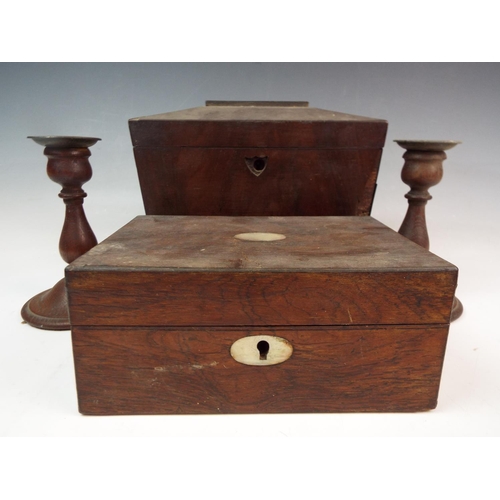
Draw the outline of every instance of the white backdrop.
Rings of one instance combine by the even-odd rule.
[[[332,63],[150,64],[0,64],[0,163],[0,198],[3,235],[0,348],[0,436],[464,436],[498,436],[500,432],[500,341],[496,319],[500,301],[498,264],[500,204],[498,200],[499,168],[500,64],[417,63],[393,64]],[[91,149],[94,177],[84,188],[88,194],[85,203],[86,214],[100,241],[143,211],[127,123],[128,118],[204,105],[206,99],[237,100],[308,100],[311,106],[389,120],[389,128],[372,215],[397,231],[405,213],[407,187],[400,180],[403,152],[392,139],[452,139],[464,142],[448,153],[443,182],[430,191],[434,198],[428,205],[428,222],[432,251],[460,267],[458,295],[466,308],[463,317],[451,326],[438,407],[432,412],[417,414],[370,414],[122,417],[85,417],[78,415],[69,332],[40,331],[21,323],[20,308],[29,297],[51,286],[63,276],[64,263],[56,251],[64,213],[63,203],[57,196],[60,188],[46,177],[43,149],[25,138],[29,135],[89,135],[103,138]]]

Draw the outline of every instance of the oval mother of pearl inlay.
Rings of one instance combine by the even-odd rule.
[[[237,239],[246,241],[263,242],[276,241],[285,239],[286,237],[285,235],[276,233],[252,232],[250,233],[243,233],[233,236]]]
[[[281,363],[289,359],[293,352],[293,348],[290,342],[284,338],[267,335],[254,335],[241,338],[234,342],[230,349],[230,354],[237,362],[248,365],[255,366],[267,366]],[[262,343],[265,347],[263,348]]]

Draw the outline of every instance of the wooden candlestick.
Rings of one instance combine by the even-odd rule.
[[[394,140],[397,144],[407,151],[403,156],[405,162],[402,170],[401,177],[404,183],[410,186],[410,190],[405,196],[408,200],[408,210],[398,233],[429,250],[429,238],[426,224],[425,211],[425,206],[432,197],[427,190],[441,181],[443,174],[443,162],[447,157],[444,151],[451,149],[461,142],[457,141],[398,140]],[[455,297],[451,317],[451,321],[458,319],[464,310],[460,301]]]
[[[87,195],[81,186],[92,178],[92,169],[88,159],[91,154],[88,148],[101,139],[90,137],[44,136],[41,137],[31,137],[36,143],[45,147],[44,154],[48,158],[47,173],[51,180],[61,185],[62,189],[59,195],[63,200],[66,206],[66,215],[59,243],[60,253],[65,262],[69,263],[85,253],[97,244],[96,238],[88,222],[83,209],[83,200]],[[33,327],[50,330],[70,330],[69,314],[65,282],[64,277],[52,288],[38,294],[32,298],[22,307],[21,314],[24,320]]]

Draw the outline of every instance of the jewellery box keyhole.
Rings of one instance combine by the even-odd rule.
[[[267,356],[269,352],[270,347],[268,342],[264,340],[262,340],[257,343],[257,348],[259,352],[259,359],[262,360],[267,360]]]

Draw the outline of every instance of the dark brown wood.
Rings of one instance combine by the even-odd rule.
[[[205,102],[205,106],[243,106],[256,107],[254,106],[263,107],[308,107],[310,102],[304,101],[233,101],[213,100],[209,100]]]
[[[73,343],[80,413],[91,415],[139,414],[157,414],[357,412],[394,412],[431,410],[436,406],[448,330],[447,325],[434,327],[350,328],[237,329],[101,328],[73,327]],[[283,337],[293,344],[294,350],[291,358],[282,364],[271,366],[249,366],[236,362],[229,354],[232,343],[241,338],[262,333]]]
[[[420,411],[435,407],[458,269],[369,217],[202,217],[140,216],[66,268],[80,411],[90,414],[300,412],[347,411]],[[270,335],[283,338],[293,346],[292,358],[273,366],[249,366],[236,362],[230,355],[231,344],[242,338],[255,335]],[[239,237],[248,233],[286,236],[272,241],[248,241]]]
[[[300,103],[257,103],[225,103],[130,120],[129,124],[144,204],[147,215],[224,215],[231,216],[308,215],[366,215],[370,213],[387,125],[385,121],[350,115],[304,106]],[[248,166],[248,159],[267,157],[265,170],[258,175]]]
[[[389,273],[379,276],[372,271],[327,273],[309,272],[293,273],[237,272],[233,273],[187,272],[165,272],[129,271],[125,285],[122,272],[87,271],[81,278],[67,273],[68,285],[72,287],[71,306],[71,320],[73,325],[112,325],[121,324],[133,326],[190,325],[197,324],[201,326],[228,325],[308,325],[444,323],[448,321],[456,282],[455,274],[446,269],[433,272],[403,272]],[[113,310],[118,306],[121,310],[119,324]],[[110,302],[117,301],[114,307]]]
[[[447,323],[456,283],[457,268],[413,244],[371,217],[252,218],[143,216],[137,218],[68,268],[66,274],[71,293],[72,325],[117,325],[116,307],[120,308],[120,325],[155,326],[168,325],[311,325]],[[233,236],[247,232],[283,233],[287,238],[274,243],[239,241]]]
[[[456,141],[429,141],[395,140],[401,147],[407,150],[403,157],[405,161],[401,176],[404,183],[409,185],[411,189],[405,196],[408,200],[408,210],[400,228],[399,233],[428,250],[430,245],[425,215],[425,206],[432,197],[427,190],[440,182],[443,175],[443,162],[447,157],[444,151],[448,150],[460,143]],[[463,305],[455,296],[451,320],[453,321],[459,318],[463,312]]]
[[[362,149],[379,149],[384,146],[387,129],[387,121],[364,117],[311,107],[284,106],[203,106],[184,110],[130,119],[129,124],[133,147],[188,147],[259,148],[264,147],[275,148]]]
[[[29,137],[39,144],[45,146],[44,155],[48,157],[47,174],[51,180],[61,185],[62,189],[59,195],[64,201],[66,208],[66,213],[59,244],[60,253],[65,262],[70,263],[97,244],[96,238],[88,222],[83,209],[83,199],[87,196],[81,186],[92,178],[92,170],[88,159],[91,154],[88,148],[101,139],[88,137],[50,136],[42,137]],[[54,330],[70,330],[66,289],[64,280],[60,280],[53,288],[36,295],[23,306],[21,313],[24,320],[32,326],[43,329]]]
[[[37,328],[49,330],[70,330],[69,315],[65,279],[63,278],[51,288],[36,295],[26,302],[21,310],[21,315],[24,321],[30,325]]]
[[[331,215],[370,215],[381,150],[340,150],[268,149],[264,151],[256,149],[150,148],[135,148],[134,152],[137,165],[148,166],[139,170],[139,178],[147,215],[206,215],[251,216],[294,215],[306,216]],[[257,177],[249,170],[246,158],[267,157],[265,170]]]

